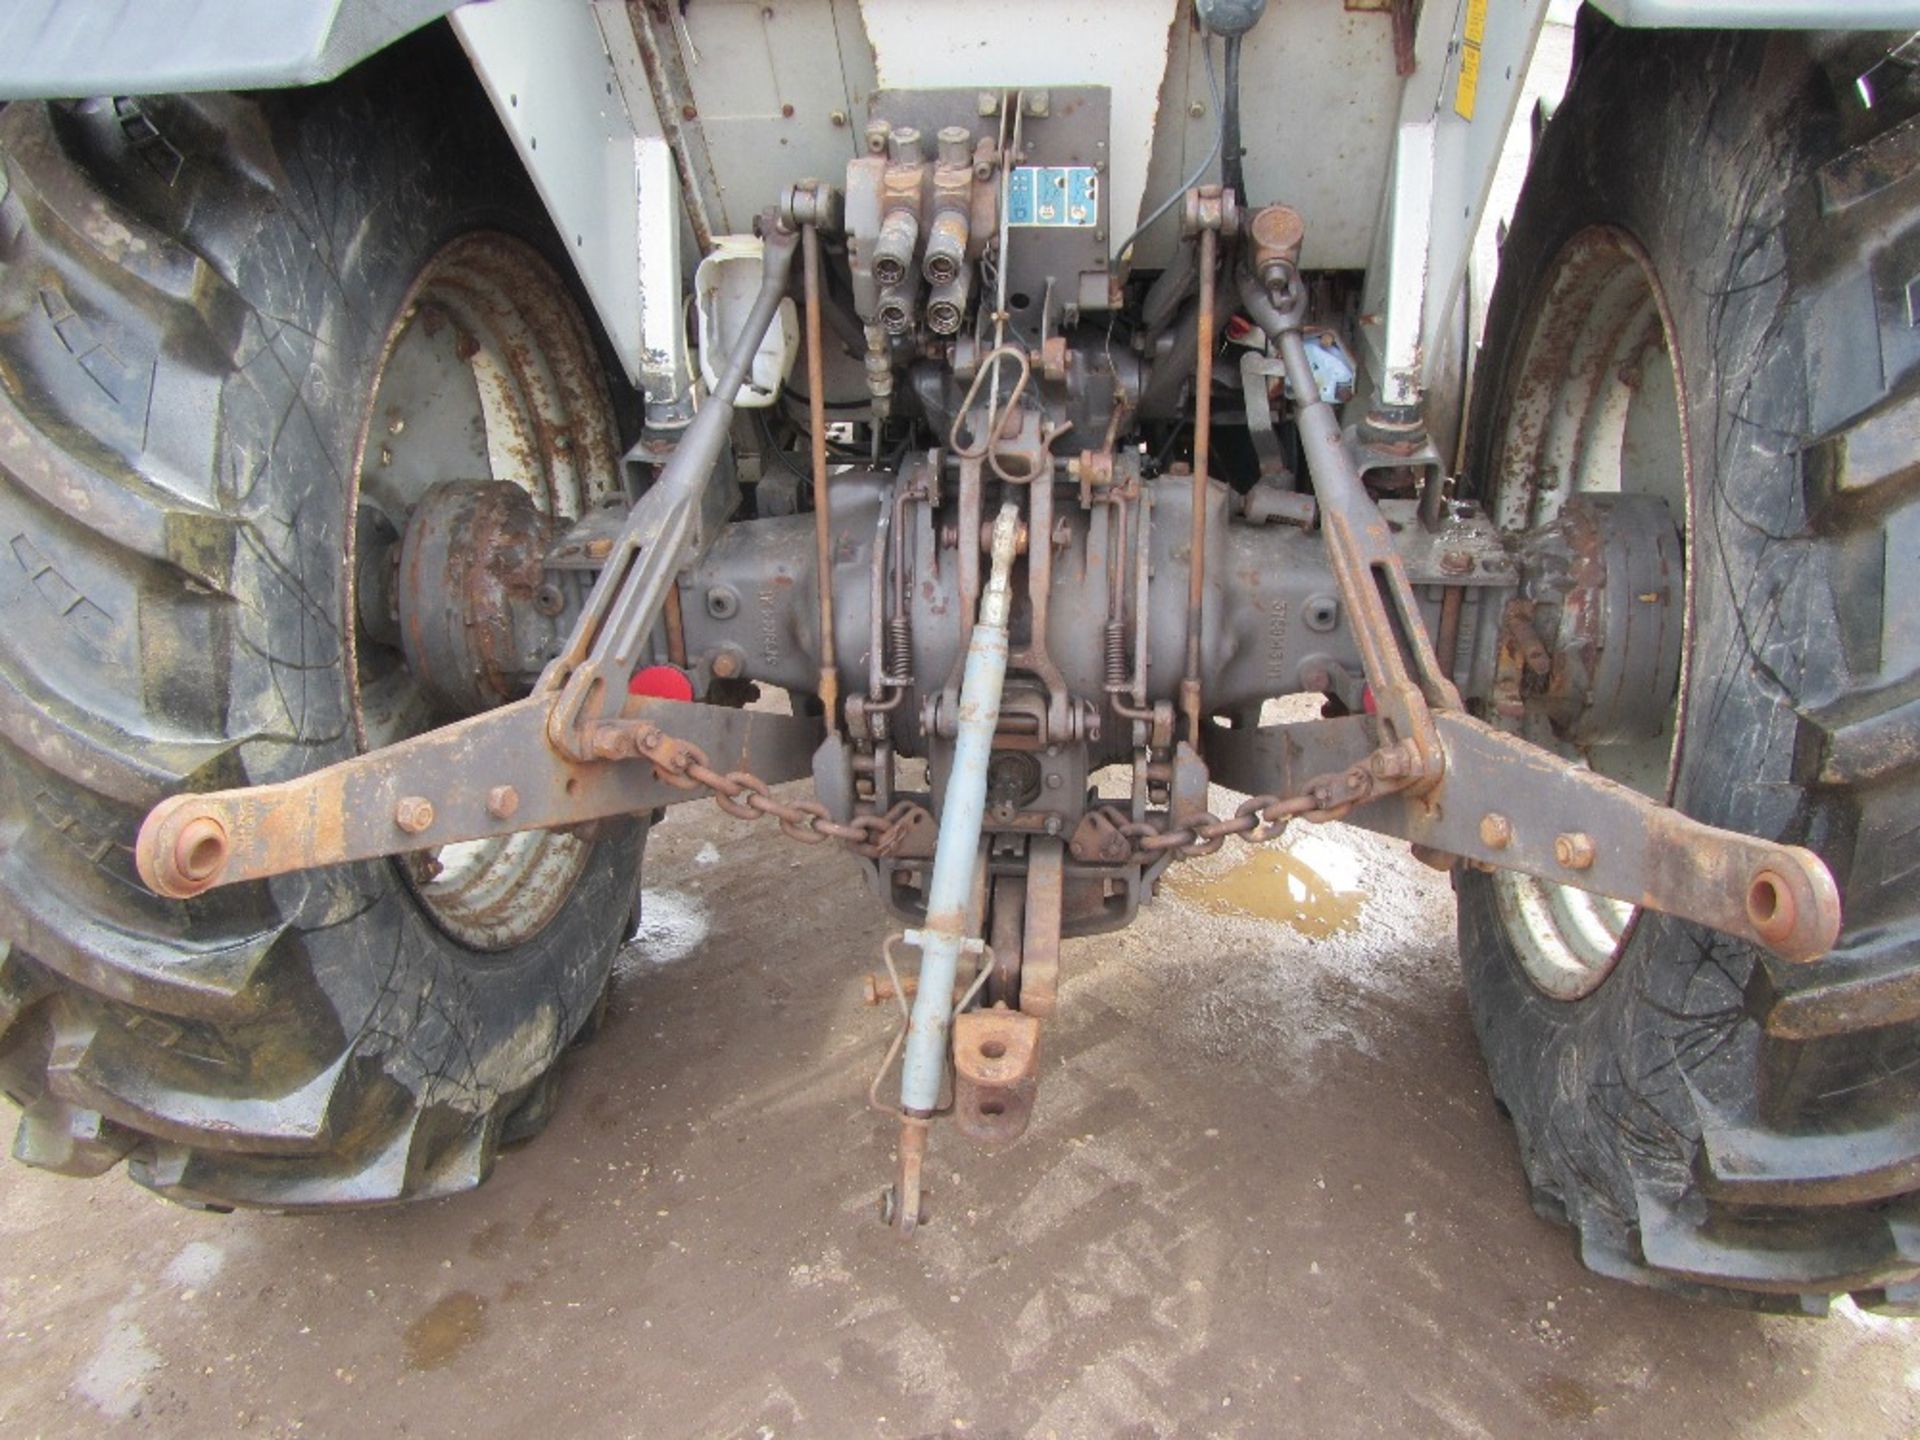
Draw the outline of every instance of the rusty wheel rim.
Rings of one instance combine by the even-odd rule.
[[[589,333],[562,281],[532,247],[503,234],[477,233],[453,240],[430,259],[410,286],[385,337],[356,451],[345,560],[352,711],[356,739],[362,751],[387,745],[452,718],[437,713],[398,650],[362,613],[358,597],[375,583],[366,566],[386,563],[413,507],[440,480],[493,480],[519,485],[541,512],[564,520],[618,495],[617,445],[605,384]],[[427,914],[452,938],[473,951],[503,951],[530,941],[558,914],[587,864],[592,845],[576,836],[536,831],[420,852],[393,862]]]
[[[1684,376],[1675,356],[1671,307],[1647,256],[1632,236],[1612,227],[1592,227],[1577,234],[1559,253],[1512,362],[1520,379],[1504,409],[1489,471],[1491,513],[1503,530],[1518,531],[1551,522],[1572,496],[1617,493],[1652,495],[1666,501],[1685,542],[1691,513],[1692,473]],[[1576,1000],[1595,992],[1612,973],[1639,920],[1639,907],[1511,871],[1497,871],[1492,884],[1503,926],[1531,983],[1553,999]],[[1679,684],[1658,737],[1578,751],[1556,740],[1543,719],[1529,718],[1529,737],[1663,802],[1671,798],[1677,774],[1692,622],[1692,576],[1684,578],[1685,615]]]

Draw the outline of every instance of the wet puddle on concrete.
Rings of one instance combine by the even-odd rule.
[[[1314,940],[1357,929],[1366,897],[1363,891],[1337,888],[1327,877],[1291,851],[1274,848],[1253,848],[1237,864],[1208,874],[1184,874],[1176,870],[1167,887],[1182,900],[1215,913],[1247,916],[1279,922]]]
[[[449,1364],[484,1333],[487,1301],[471,1292],[459,1291],[444,1296],[408,1327],[403,1341],[408,1368],[417,1371],[435,1370]]]

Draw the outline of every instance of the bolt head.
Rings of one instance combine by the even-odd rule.
[[[427,798],[419,796],[404,796],[397,802],[395,812],[395,824],[403,831],[409,834],[419,834],[431,827],[435,818],[434,806]]]
[[[1555,858],[1562,867],[1573,870],[1584,870],[1592,867],[1597,855],[1597,849],[1591,837],[1583,832],[1568,832],[1556,836],[1554,843]]]
[[[1406,776],[1408,769],[1408,761],[1404,753],[1397,749],[1375,752],[1370,759],[1369,768],[1376,777],[1384,779],[1396,779]]]
[[[716,678],[727,679],[736,677],[740,672],[740,663],[738,655],[733,650],[720,650],[713,658],[711,664],[712,673]]]
[[[1506,848],[1512,842],[1513,832],[1511,821],[1505,816],[1496,812],[1489,812],[1480,819],[1479,831],[1482,841],[1488,848],[1497,850]]]
[[[488,792],[486,806],[488,813],[496,819],[507,819],[515,814],[519,806],[519,797],[516,787],[509,785],[494,786]]]

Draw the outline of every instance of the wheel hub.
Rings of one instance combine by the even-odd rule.
[[[563,283],[535,250],[507,236],[477,233],[450,242],[421,269],[387,334],[360,441],[349,563],[354,723],[363,750],[377,750],[459,716],[478,713],[524,693],[553,644],[552,622],[532,605],[550,524],[577,516],[619,494],[616,443],[599,363]],[[450,936],[477,951],[504,950],[525,942],[552,920],[585,867],[589,847],[572,834],[525,832],[482,841],[431,847],[399,857],[395,863],[425,909]]]
[[[1520,377],[1490,467],[1490,511],[1508,534],[1530,532],[1565,554],[1536,585],[1537,625],[1554,658],[1548,683],[1528,697],[1523,727],[1530,738],[1654,799],[1669,800],[1677,764],[1691,606],[1687,570],[1690,475],[1684,386],[1672,359],[1670,310],[1640,246],[1621,231],[1597,226],[1576,236],[1559,255],[1541,307],[1512,362]],[[1514,871],[1500,871],[1493,883],[1504,925],[1530,981],[1553,998],[1573,1000],[1594,992],[1611,973],[1638,917],[1637,907]]]

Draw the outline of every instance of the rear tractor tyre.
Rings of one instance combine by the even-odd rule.
[[[1630,1281],[1768,1308],[1821,1312],[1838,1295],[1897,1312],[1920,1297],[1920,641],[1910,594],[1920,570],[1920,476],[1912,445],[1920,410],[1920,350],[1909,305],[1920,246],[1920,153],[1898,107],[1862,108],[1845,46],[1789,36],[1627,32],[1586,18],[1571,92],[1544,131],[1502,257],[1472,402],[1468,474],[1501,524],[1517,530],[1550,521],[1571,496],[1620,492],[1665,500],[1686,559],[1660,601],[1686,607],[1679,676],[1644,731],[1578,747],[1586,763],[1708,822],[1814,848],[1841,884],[1846,929],[1831,957],[1796,966],[1716,932],[1508,874],[1460,876],[1458,920],[1471,1006],[1498,1098],[1512,1118],[1537,1210],[1573,1225],[1589,1267]]]
[[[559,518],[618,493],[618,433],[598,346],[560,269],[564,252],[456,48],[434,30],[321,89],[253,99],[219,96],[6,106],[0,125],[0,510],[7,561],[0,583],[0,1083],[23,1109],[14,1154],[63,1174],[94,1175],[124,1159],[137,1182],[187,1203],[291,1209],[381,1203],[449,1193],[483,1180],[502,1141],[521,1137],[548,1111],[554,1063],[600,1002],[636,889],[643,825],[604,826],[594,838],[539,834],[221,889],[183,904],[157,899],[135,877],[130,847],[145,810],[168,793],[280,781],[446,719],[370,606],[356,605],[417,501],[437,479],[510,480]]]

